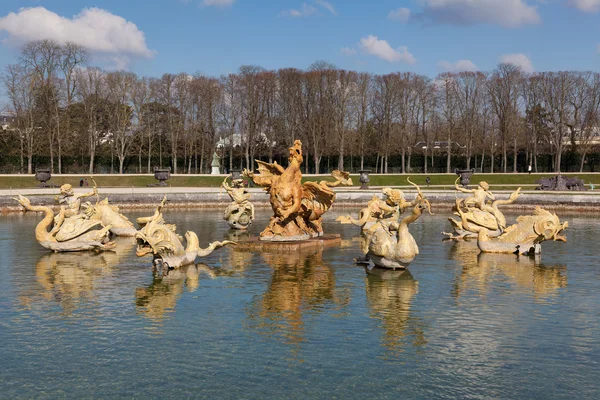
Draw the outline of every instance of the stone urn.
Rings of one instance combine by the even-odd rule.
[[[154,168],[154,178],[160,182],[157,184],[151,184],[148,186],[167,186],[166,180],[167,181],[170,177],[170,167],[168,168]]]
[[[466,170],[462,170],[456,169],[455,172],[460,178],[460,182],[463,187],[467,187],[470,183],[470,179],[474,173],[476,169]]]
[[[47,183],[51,178],[51,174],[50,169],[36,169],[35,178],[36,180],[40,182],[38,186],[39,187],[44,188],[49,187],[53,187],[53,185]]]
[[[240,179],[242,178],[241,174],[241,170],[239,169],[233,169],[229,172],[231,172],[231,179],[234,180]]]
[[[360,189],[369,189],[368,183],[370,182],[369,177],[369,173],[372,171],[370,170],[360,170],[358,171],[360,175],[359,178],[360,183],[361,181],[361,185]]]

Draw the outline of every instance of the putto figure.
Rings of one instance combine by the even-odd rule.
[[[38,224],[35,229],[35,235],[36,239],[43,247],[56,252],[70,252],[90,250],[94,250],[98,251],[111,249],[115,247],[114,243],[109,241],[109,232],[110,226],[103,226],[101,222],[88,219],[84,215],[76,214],[67,219],[68,222],[65,224],[64,213],[61,209],[62,216],[58,216],[58,224],[53,211],[50,207],[44,206],[33,206],[26,197],[19,195],[16,199],[27,211],[43,212],[45,216]]]
[[[476,189],[465,189],[461,187],[456,182],[455,186],[457,191],[472,194],[472,196],[462,199],[457,199],[456,204],[452,211],[461,219],[448,218],[454,229],[454,233],[444,233],[452,239],[476,238],[481,229],[485,229],[488,237],[498,237],[503,233],[507,225],[506,218],[499,208],[502,205],[512,204],[520,195],[521,187],[511,194],[507,200],[500,199],[496,200],[494,195],[489,190],[489,186],[486,182],[482,181]]]
[[[97,186],[92,177],[94,185],[93,190],[87,193],[75,193],[71,185],[67,184],[62,185],[60,189],[60,195],[56,197],[56,201],[61,205],[61,209],[55,220],[56,226],[63,226],[67,227],[76,220],[82,218],[89,219],[93,221],[100,221],[103,226],[110,226],[110,231],[113,235],[133,237],[137,231],[133,225],[124,215],[120,214],[118,206],[109,205],[107,197],[101,201],[97,201],[94,206],[89,202],[82,204],[81,199],[93,196],[98,196]]]
[[[343,224],[352,224],[361,227],[362,232],[364,232],[374,225],[377,221],[382,220],[397,221],[400,216],[407,208],[415,206],[420,200],[419,195],[411,203],[405,199],[402,191],[398,189],[394,189],[387,187],[382,189],[383,200],[376,195],[368,202],[366,207],[360,210],[358,215],[358,219],[355,219],[350,216],[340,216],[335,220]]]
[[[296,140],[289,150],[289,165],[285,169],[276,163],[267,163],[257,160],[259,174],[257,175],[247,169],[243,170],[243,175],[253,180],[255,184],[264,187],[270,196],[270,201],[274,214],[271,218],[269,224],[260,235],[260,240],[281,241],[291,241],[304,240],[323,235],[321,216],[332,206],[337,194],[331,188],[341,185],[351,185],[352,183],[348,173],[336,170],[331,174],[337,181],[306,182],[302,184],[301,180],[302,176],[300,168],[303,161],[301,140]]]
[[[254,205],[249,201],[251,194],[246,190],[243,179],[232,179],[231,187],[227,182],[227,178],[226,177],[222,184],[222,188],[226,190],[232,201],[228,206],[224,212],[223,219],[226,220],[231,228],[243,230],[247,229],[252,223],[254,219]]]
[[[398,218],[387,218],[383,215],[369,228],[363,231],[365,238],[365,245],[366,255],[364,259],[359,261],[363,263],[371,261],[377,266],[385,268],[398,269],[405,269],[419,253],[418,245],[408,228],[410,224],[417,221],[424,211],[428,211],[431,215],[431,207],[429,202],[423,195],[419,187],[413,184],[417,189],[418,194],[414,202],[408,204],[414,205],[412,214],[399,220]]]

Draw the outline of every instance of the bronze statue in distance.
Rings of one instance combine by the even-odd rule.
[[[227,241],[220,242],[216,241],[209,244],[208,248],[202,249],[199,245],[199,240],[196,234],[191,231],[185,232],[186,245],[184,248],[184,241],[182,237],[176,233],[176,226],[173,224],[166,224],[163,218],[161,210],[164,205],[164,198],[153,216],[140,221],[143,226],[135,235],[138,244],[136,254],[139,258],[140,257],[150,254],[154,256],[153,265],[165,268],[176,268],[194,263],[197,257],[203,257],[207,256],[217,249],[229,244],[235,244],[235,242]]]
[[[232,179],[231,187],[227,182],[227,178],[226,177],[222,184],[222,188],[226,190],[232,201],[228,206],[224,212],[223,218],[231,228],[243,230],[247,229],[252,223],[254,219],[254,206],[250,201],[250,195],[244,186],[242,179]]]
[[[300,168],[303,161],[301,140],[296,140],[289,150],[289,167],[284,168],[276,163],[267,163],[257,160],[259,175],[244,168],[243,175],[253,180],[255,184],[264,187],[270,196],[270,201],[274,214],[271,218],[269,224],[260,234],[260,240],[277,241],[293,241],[304,240],[323,235],[322,222],[321,216],[333,205],[336,195],[332,188],[341,185],[351,185],[352,181],[349,177],[349,173],[336,170],[331,174],[337,181],[306,182],[302,184],[301,180],[302,176]]]
[[[32,205],[29,199],[19,194],[16,200],[28,211],[44,212],[45,216],[38,224],[35,229],[35,236],[37,240],[42,246],[55,252],[70,252],[90,250],[95,250],[100,251],[114,248],[115,244],[109,241],[109,230],[111,226],[102,226],[101,221],[88,219],[84,214],[71,215],[65,225],[64,210],[55,218],[54,212],[50,207],[44,206],[36,206]]]
[[[458,199],[454,208],[453,207],[454,214],[460,217],[460,219],[448,218],[453,227],[454,233],[443,233],[452,239],[476,238],[480,229],[485,229],[488,236],[492,238],[500,236],[504,231],[507,225],[505,215],[499,210],[499,206],[513,203],[520,195],[520,188],[513,192],[507,200],[495,199],[495,196],[489,190],[489,185],[484,181],[480,182],[476,189],[467,189],[463,188],[458,185],[458,178],[455,184],[456,190],[466,193],[472,194],[472,196],[462,199]],[[491,203],[486,200],[490,199]]]

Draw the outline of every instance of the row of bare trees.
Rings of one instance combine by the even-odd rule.
[[[105,70],[88,65],[88,52],[73,43],[59,44],[50,40],[40,40],[24,45],[18,63],[6,67],[1,77],[9,100],[9,110],[17,119],[2,136],[2,150],[20,160],[20,172],[32,173],[35,158],[47,160],[53,172],[61,173],[83,163],[90,173],[108,169],[112,172],[151,172],[154,166],[170,166],[174,173],[205,173],[216,150],[226,166],[254,168],[254,158],[270,160],[285,158],[287,146],[299,137],[304,142],[306,168],[318,173],[324,170],[323,157],[334,158],[339,169],[374,168],[379,172],[388,173],[392,162],[404,173],[416,168],[427,173],[441,157],[445,158],[445,171],[451,172],[460,158],[466,167],[508,172],[530,164],[536,172],[540,155],[552,155],[552,169],[559,172],[565,148],[579,154],[580,170],[600,137],[600,74],[593,72],[547,72],[527,74],[512,64],[501,64],[491,73],[474,72],[444,73],[434,79],[408,72],[375,75],[339,69],[325,62],[316,62],[307,71],[290,68],[271,71],[255,66],[242,66],[237,73],[214,78],[201,75],[165,74],[159,78],[140,77],[131,72]],[[420,166],[414,163],[417,154]]]

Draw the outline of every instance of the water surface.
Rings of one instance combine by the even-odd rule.
[[[341,246],[280,254],[239,252],[224,248],[201,260],[201,264],[162,275],[152,273],[150,258],[136,258],[134,239],[120,238],[115,252],[66,254],[50,254],[36,243],[32,231],[41,217],[31,213],[0,217],[0,250],[4,260],[0,267],[0,389],[2,398],[180,398],[184,396],[204,398],[409,398],[598,398],[600,377],[600,277],[597,246],[600,226],[594,217],[569,216],[568,243],[544,243],[541,260],[479,254],[474,243],[442,243],[441,231],[450,229],[445,215],[425,216],[410,227],[422,252],[406,272],[368,271],[351,263],[359,253],[357,228],[335,224],[335,213],[328,214],[324,230],[343,235]],[[228,237],[228,228],[217,211],[167,211],[164,218],[178,225],[180,234],[189,229],[197,232],[202,245]],[[269,214],[261,212],[250,233],[256,234],[266,225]],[[127,213],[132,220],[141,213]]]

